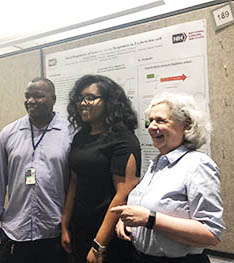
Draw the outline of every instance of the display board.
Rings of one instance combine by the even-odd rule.
[[[1,85],[0,92],[0,96],[1,100],[0,105],[0,130],[9,123],[23,116],[26,112],[24,106],[24,93],[28,83],[32,79],[37,76],[40,76],[41,72],[40,59],[40,50],[35,50],[33,51],[13,56],[2,58],[0,60],[0,81]]]
[[[173,81],[166,81],[172,78],[181,78],[181,74],[178,69],[182,72],[186,69],[189,73],[183,73],[186,77],[185,81],[178,79],[174,82],[183,86],[187,83],[197,83],[205,99],[204,106],[208,105],[213,123],[213,132],[211,138],[211,156],[217,162],[221,171],[222,193],[224,209],[224,219],[226,223],[227,229],[223,236],[223,241],[216,247],[211,249],[227,253],[234,254],[234,215],[233,211],[234,203],[234,193],[233,189],[234,181],[234,123],[233,119],[234,113],[234,97],[233,93],[234,73],[234,25],[232,24],[219,30],[215,26],[213,15],[212,11],[222,6],[222,4],[200,9],[172,15],[168,17],[160,17],[140,23],[96,33],[49,47],[43,47],[44,72],[46,72],[46,66],[47,57],[64,52],[81,48],[91,51],[87,48],[100,45],[104,47],[108,41],[118,41],[124,38],[131,39],[138,35],[146,36],[152,32],[166,32],[167,28],[175,28],[189,25],[189,31],[199,20],[204,26],[203,39],[198,40],[204,43],[194,49],[199,52],[199,56],[189,54],[187,59],[183,56],[175,58],[176,63],[183,64],[172,65],[172,61],[168,62],[161,58],[157,48],[155,50],[160,59],[155,58],[155,51],[150,55],[147,50],[144,62],[138,63],[137,68],[141,72],[138,84],[146,86],[153,93],[156,87],[171,85]],[[42,74],[40,59],[40,49],[0,59],[0,75],[1,85],[0,94],[1,98],[0,111],[0,128],[25,114],[24,103],[24,90],[31,79]],[[121,84],[126,86],[127,93],[134,103],[140,96],[145,96],[145,103],[135,105],[141,108],[141,112],[150,98],[146,91],[142,90],[135,94],[133,86],[136,82],[133,77],[137,75],[130,74]],[[121,65],[125,63],[129,66],[129,62],[122,53],[124,62],[109,75],[119,81],[117,72],[121,71],[127,73],[127,69],[121,69]],[[189,35],[180,27],[181,31],[176,30],[175,35],[185,33],[187,37],[186,41],[174,45],[180,47],[186,43]],[[74,80],[87,71],[78,72],[70,83],[66,82],[65,85],[72,87]],[[168,52],[177,52],[177,50],[168,48]],[[155,45],[164,40],[155,40]],[[194,91],[196,87],[192,85],[190,89]],[[233,0],[230,4],[234,7]],[[202,97],[198,94],[197,99]],[[158,39],[159,35],[153,38]],[[197,67],[202,64],[202,68]],[[142,128],[142,119],[140,126]],[[186,61],[191,63],[184,63]]]
[[[46,56],[46,77],[52,80],[56,87],[57,100],[54,109],[65,117],[67,117],[68,94],[77,79],[86,74],[101,74],[109,77],[121,85],[132,102],[132,104],[138,115],[139,127],[136,132],[141,144],[142,154],[142,176],[144,175],[148,167],[150,160],[155,158],[155,149],[145,126],[145,121],[144,112],[154,95],[164,92],[185,93],[193,95],[201,106],[208,111],[208,93],[207,57],[206,34],[206,20],[202,20],[194,21],[175,25],[130,36],[120,38],[82,47],[70,49],[65,51],[50,54]]]
[[[145,90],[141,90],[142,86],[147,87],[152,95],[156,91],[155,87],[162,87],[167,84],[171,85],[173,82],[161,83],[159,79],[182,76],[183,72],[188,77],[185,81],[178,80],[174,83],[180,83],[181,87],[188,83],[194,83],[188,88],[194,91],[197,88],[202,89],[201,93],[196,97],[201,98],[200,94],[205,94],[203,101],[209,105],[210,114],[213,121],[213,131],[211,139],[211,156],[216,161],[220,168],[222,176],[222,192],[224,208],[224,219],[227,225],[227,229],[223,236],[223,241],[216,247],[211,249],[223,252],[234,254],[234,244],[233,240],[234,232],[234,214],[232,210],[234,206],[234,196],[233,192],[234,174],[234,143],[232,139],[234,135],[234,121],[233,123],[234,106],[233,86],[234,80],[234,26],[231,25],[220,30],[216,30],[213,17],[212,10],[222,5],[213,6],[169,17],[154,20],[111,31],[103,32],[102,34],[92,35],[52,47],[44,49],[44,69],[50,77],[57,81],[52,72],[47,70],[49,60],[53,58],[53,54],[57,54],[59,60],[66,52],[70,61],[79,61],[83,60],[85,66],[82,70],[72,74],[72,78],[64,83],[65,87],[72,86],[76,78],[93,70],[99,73],[109,75],[121,84],[126,87],[127,94],[140,109],[140,127],[142,127],[143,121],[141,115],[145,104],[147,104],[150,96]],[[203,31],[200,35],[205,37],[199,41],[208,43],[191,49],[191,53],[186,60],[183,54],[179,57],[176,53],[174,58],[176,62],[188,62],[193,57],[192,63],[187,63],[188,71],[187,75],[182,71],[186,68],[184,63],[173,66],[169,66],[173,61],[166,62],[168,55],[164,49],[162,53],[158,52],[160,48],[153,47],[154,51],[150,54],[149,50],[145,51],[146,56],[141,56],[146,60],[137,62],[137,66],[129,67],[130,61],[122,54],[123,60],[112,68],[108,60],[104,63],[96,63],[90,68],[86,68],[88,55],[77,58],[71,58],[73,51],[81,50],[83,54],[94,50],[98,51],[98,47],[108,48],[108,43],[120,43],[121,39],[126,39],[131,40],[138,36],[142,36],[142,41],[146,40],[145,36],[149,36],[153,31],[157,33],[153,38],[149,37],[148,39],[154,39],[155,46],[166,43],[159,39],[161,35],[157,32],[165,32],[166,28],[177,28],[177,26],[194,26],[198,22],[204,24]],[[180,46],[181,50],[168,48],[167,52],[183,52],[183,48],[189,41],[185,40],[182,44],[178,43],[177,47]],[[185,33],[188,39],[186,28],[179,28],[182,30],[175,30],[171,35],[181,34]],[[141,72],[138,84],[135,79],[137,75],[132,72],[136,69]],[[140,96],[145,96],[142,105],[135,103]],[[135,94],[133,88],[136,83],[139,85],[139,93]],[[208,68],[208,72],[206,72],[206,53],[207,51]],[[197,56],[193,56],[193,51],[200,49]],[[117,72],[123,72],[124,78],[119,77]],[[165,61],[161,56],[165,53]],[[132,41],[126,42],[131,46]],[[49,62],[53,64],[53,59]],[[149,68],[150,63],[153,68]],[[147,46],[146,43],[141,46]],[[209,96],[206,95],[208,90]]]

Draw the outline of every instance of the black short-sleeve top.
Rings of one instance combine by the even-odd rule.
[[[135,157],[137,168],[136,176],[140,177],[141,155],[140,144],[135,134],[126,128],[123,128],[117,135],[109,136],[102,134],[93,135],[85,134],[81,129],[74,137],[69,158],[69,163],[71,168],[77,175],[77,187],[74,210],[73,211],[76,216],[86,216],[99,213],[106,210],[114,196],[115,192],[112,177],[114,175],[125,176],[125,174],[127,163],[131,154]]]

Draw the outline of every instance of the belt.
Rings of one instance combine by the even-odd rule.
[[[136,250],[135,249],[134,257],[135,261],[133,262],[150,263],[210,263],[210,261],[207,255],[203,253],[201,254],[191,254],[181,257],[174,257],[174,258],[162,256],[154,256],[145,254]]]

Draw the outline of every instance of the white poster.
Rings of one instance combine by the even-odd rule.
[[[142,173],[144,173],[148,165],[148,160],[155,157],[156,151],[145,128],[144,111],[154,94],[165,91],[188,93],[194,96],[204,108],[208,112],[209,93],[208,88],[207,61],[206,30],[206,20],[198,20],[152,31],[100,43],[56,53],[50,54],[46,56],[46,77],[52,80],[56,86],[57,101],[54,110],[67,117],[66,108],[68,101],[68,94],[77,79],[85,74],[98,74],[105,75],[111,78],[122,86],[131,100],[135,109],[138,113],[139,127],[137,131],[137,135],[140,140],[142,149]],[[206,151],[210,151],[208,145]]]

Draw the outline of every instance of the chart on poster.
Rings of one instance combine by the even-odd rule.
[[[208,84],[207,61],[206,20],[198,20],[151,31],[81,47],[50,54],[46,56],[46,77],[50,79],[55,83],[57,96],[57,101],[54,109],[66,118],[66,108],[68,101],[68,94],[77,79],[85,74],[98,74],[105,75],[113,79],[123,87],[127,95],[131,100],[134,107],[138,114],[139,126],[137,133],[141,143],[142,151],[142,173],[144,173],[148,165],[149,160],[155,157],[156,152],[145,127],[144,111],[154,95],[166,91],[178,93],[187,93],[193,95],[202,107],[209,113],[209,93]],[[206,145],[205,151],[209,152],[209,145]]]

